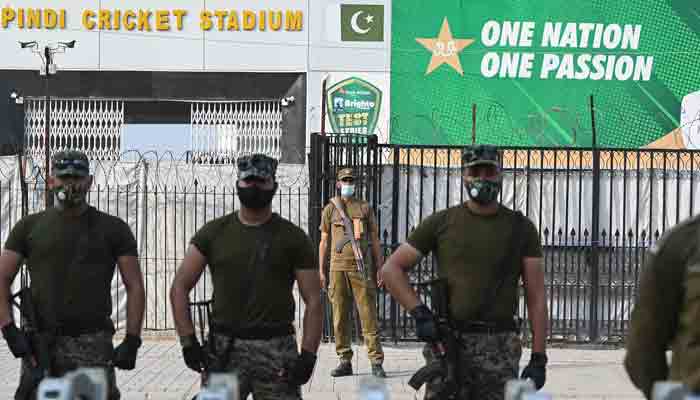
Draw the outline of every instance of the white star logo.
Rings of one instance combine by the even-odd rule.
[[[369,24],[373,22],[374,20],[374,16],[369,14],[365,17],[365,21]]]

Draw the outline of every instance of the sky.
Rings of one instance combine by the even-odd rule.
[[[190,150],[190,124],[124,124],[122,135],[122,153],[135,150],[142,153],[154,151],[160,154],[170,151],[177,157]]]

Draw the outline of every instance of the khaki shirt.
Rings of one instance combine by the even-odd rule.
[[[322,212],[320,231],[330,235],[331,271],[357,271],[357,265],[351,243],[347,242],[338,252],[338,247],[345,237],[344,225],[340,214],[333,204],[329,203]],[[338,197],[344,203],[346,213],[353,223],[353,229],[363,254],[365,265],[368,269],[372,267],[372,258],[370,250],[372,234],[377,234],[377,227],[375,218],[370,206],[366,201],[354,198],[345,199]]]

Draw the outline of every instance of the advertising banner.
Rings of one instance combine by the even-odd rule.
[[[571,2],[564,0],[481,0],[466,2],[455,0],[426,3],[419,0],[393,1],[392,19],[391,116],[390,142],[400,144],[463,144],[472,140],[472,104],[476,104],[476,142],[520,146],[570,146],[587,147],[592,145],[590,95],[596,106],[597,146],[623,148],[660,147],[699,148],[700,76],[700,3],[696,0],[644,0]]]
[[[355,77],[351,77],[337,83],[328,90],[327,103],[332,130],[336,133],[369,135],[374,134],[382,104],[382,93],[380,89],[365,80]]]

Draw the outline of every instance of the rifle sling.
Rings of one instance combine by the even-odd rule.
[[[524,217],[520,211],[515,211],[515,218],[513,222],[511,239],[508,247],[504,253],[498,265],[495,284],[488,287],[485,292],[477,312],[476,320],[480,321],[484,321],[487,312],[495,302],[497,296],[504,284],[507,277],[509,262],[514,254],[519,256],[519,245],[521,244],[522,228]]]
[[[346,234],[349,234],[352,248],[359,272],[365,271],[365,266],[363,256],[359,245],[356,240],[354,236],[354,232],[351,221],[346,213],[343,205],[341,201],[337,198],[332,198],[331,201],[339,213],[343,222],[345,228]]]

